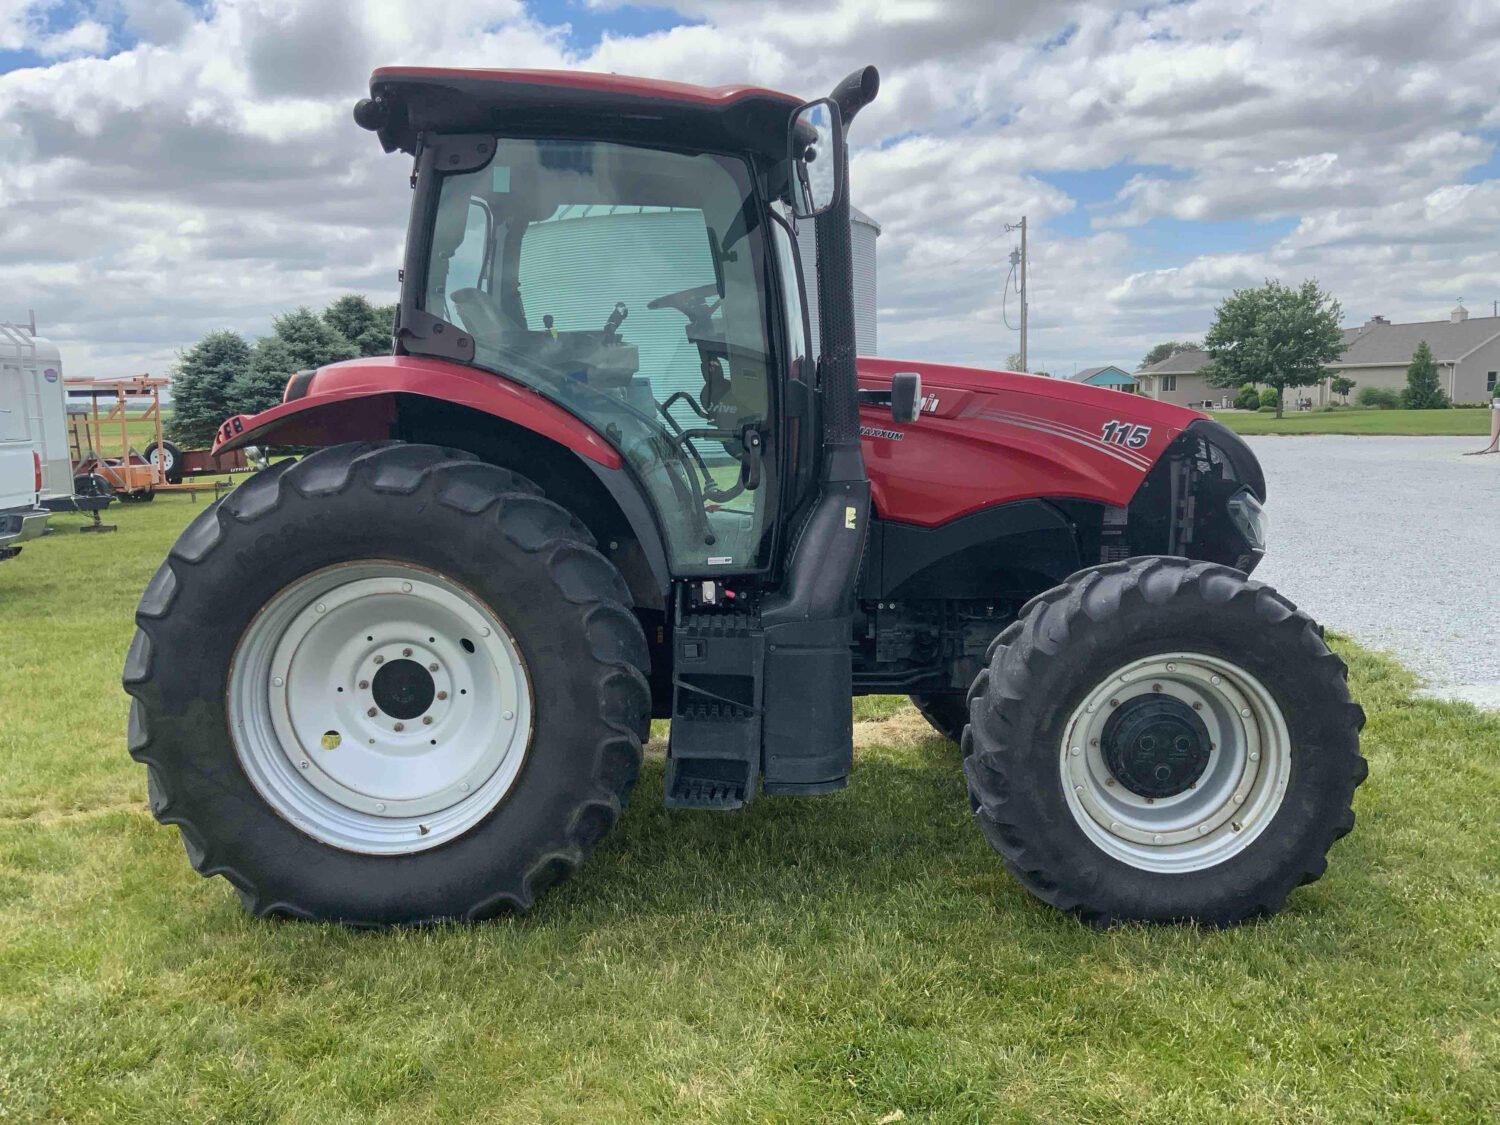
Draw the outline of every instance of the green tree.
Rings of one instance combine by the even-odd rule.
[[[1347,406],[1348,395],[1354,391],[1357,381],[1344,376],[1333,376],[1330,381],[1330,388],[1333,393],[1338,394]]]
[[[275,318],[273,333],[257,340],[250,367],[232,386],[231,395],[236,413],[254,413],[280,403],[287,379],[298,371],[317,368],[330,363],[355,358],[357,350],[342,334],[304,306]]]
[[[1280,392],[1273,388],[1264,388],[1259,394],[1258,401],[1259,408],[1275,408],[1280,417],[1282,401]]]
[[[219,425],[235,412],[232,385],[251,371],[251,346],[237,333],[225,330],[212,332],[181,354],[172,378],[172,415],[165,432],[172,440],[187,448],[201,448],[211,445]]]
[[[1018,351],[1007,356],[1005,370],[1015,372],[1021,372],[1023,369],[1021,365],[1021,357]]]
[[[1402,405],[1409,409],[1439,409],[1448,407],[1450,402],[1440,386],[1438,369],[1428,344],[1423,339],[1414,352],[1407,370],[1407,385],[1401,395]]]
[[[1185,351],[1195,350],[1201,347],[1200,343],[1196,341],[1167,341],[1153,346],[1145,355],[1138,365],[1137,371]]]
[[[363,295],[347,294],[334,302],[321,313],[323,321],[336,330],[356,348],[359,355],[367,357],[391,354],[396,305],[374,306]]]
[[[1277,417],[1286,389],[1318,384],[1326,375],[1325,366],[1340,357],[1343,347],[1339,323],[1342,307],[1311,279],[1295,289],[1269,279],[1263,287],[1235,291],[1217,307],[1214,323],[1203,342],[1213,362],[1205,372],[1211,385],[1231,388],[1250,381],[1277,390]]]

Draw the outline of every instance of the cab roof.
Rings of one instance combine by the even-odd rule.
[[[699,147],[712,150],[785,155],[788,118],[803,101],[792,95],[754,86],[709,87],[592,72],[503,69],[459,69],[424,67],[383,67],[371,74],[371,98],[384,106],[376,129],[386,150],[415,151],[417,134],[483,132],[567,136]]]

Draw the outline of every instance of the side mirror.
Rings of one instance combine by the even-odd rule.
[[[892,375],[890,402],[893,421],[899,422],[915,422],[920,415],[922,395],[920,372],[899,372]]]
[[[845,181],[844,171],[845,149],[840,108],[832,98],[825,98],[805,104],[793,114],[789,128],[789,164],[791,171],[792,210],[798,219],[812,218],[828,210],[837,202]]]

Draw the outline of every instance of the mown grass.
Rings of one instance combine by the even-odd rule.
[[[1467,435],[1486,436],[1490,433],[1490,410],[1482,408],[1465,407],[1441,410],[1365,409],[1336,410],[1325,412],[1291,412],[1278,419],[1272,414],[1236,411],[1217,411],[1214,418],[1239,433],[1252,435],[1277,434],[1449,435]]]
[[[202,505],[168,494],[149,506],[115,510],[116,535],[89,538],[62,531],[0,567],[0,1117],[20,1120],[551,1121],[939,1121],[1485,1121],[1500,1105],[1500,717],[1412,696],[1413,679],[1392,662],[1342,643],[1370,721],[1364,737],[1372,775],[1357,797],[1359,822],[1322,881],[1297,892],[1282,917],[1227,933],[1135,928],[1097,934],[1035,903],[1010,879],[969,820],[956,748],[932,735],[899,699],[860,704],[859,767],[848,792],[811,802],[765,798],[740,815],[663,811],[660,760],[652,759],[623,822],[582,872],[528,915],[465,928],[375,934],[247,919],[226,884],[191,872],[176,834],[146,813],[144,772],[126,757],[119,672],[135,597],[177,531]]]

